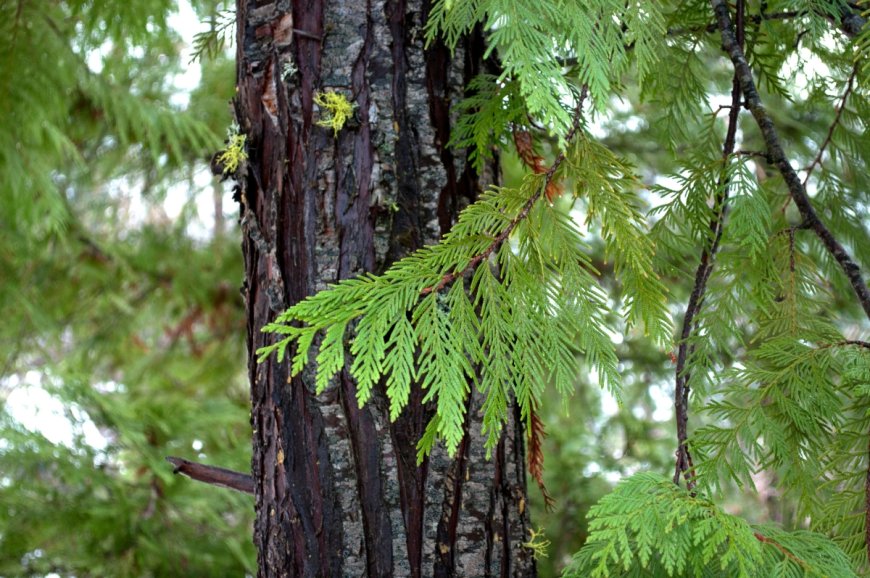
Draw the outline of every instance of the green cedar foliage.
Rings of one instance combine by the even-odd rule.
[[[640,473],[619,483],[615,489],[590,510],[590,533],[587,543],[575,556],[563,575],[567,578],[603,578],[620,576],[753,578],[762,576],[847,578],[856,576],[847,557],[822,535],[805,531],[788,533],[771,526],[750,525],[745,520],[727,513],[711,502],[691,495],[668,479],[651,473]]]
[[[512,398],[518,400],[524,419],[539,405],[545,383],[552,381],[558,391],[567,396],[580,369],[578,353],[599,376],[600,383],[618,393],[617,359],[605,320],[608,308],[579,230],[568,213],[538,200],[546,177],[535,174],[518,189],[491,189],[463,212],[454,228],[439,244],[425,248],[398,262],[381,276],[367,275],[340,283],[293,306],[263,329],[284,336],[259,352],[262,358],[274,352],[282,359],[293,342],[292,373],[299,374],[309,361],[309,353],[318,333],[324,334],[316,355],[318,392],[327,387],[332,377],[349,363],[350,372],[357,381],[357,398],[361,405],[369,399],[373,388],[384,376],[393,420],[407,403],[412,384],[427,390],[425,401],[435,401],[436,413],[419,445],[419,458],[431,450],[434,439],[443,439],[452,454],[463,437],[463,422],[469,383],[486,394],[483,420],[489,450],[497,443]],[[635,195],[637,184],[629,166],[582,133],[577,135],[554,178],[560,178],[563,170],[577,178],[576,196],[587,199],[589,220],[600,224],[602,234],[629,291],[623,313],[629,324],[642,323],[655,340],[665,342],[671,331],[664,288],[652,267],[653,247],[644,231]],[[345,361],[345,334],[358,318],[349,350],[354,359]],[[513,231],[515,242],[497,243]]]
[[[621,77],[633,63],[640,79],[645,80],[663,46],[664,20],[657,3],[611,0],[594,0],[582,3],[540,2],[528,0],[474,0],[470,1],[442,1],[435,4],[426,25],[428,39],[442,35],[449,46],[455,46],[458,38],[481,21],[489,32],[489,52],[497,52],[504,68],[499,80],[515,80],[529,113],[559,134],[566,134],[571,125],[571,117],[563,102],[573,82],[587,86],[595,104],[603,108],[614,89],[621,85]],[[566,76],[561,56],[571,60],[572,73]]]
[[[831,536],[857,572],[867,571],[864,539],[870,368],[865,319],[839,266],[801,221],[775,168],[766,164],[755,120],[743,112],[738,127],[738,153],[723,159],[724,111],[733,72],[722,52],[709,1],[441,0],[433,3],[426,32],[450,45],[479,23],[503,72],[474,78],[459,109],[450,145],[467,149],[478,170],[497,147],[510,151],[513,130],[530,130],[567,155],[556,174],[574,193],[550,206],[539,200],[542,175],[484,193],[442,242],[410,256],[379,277],[351,279],[296,305],[269,328],[282,335],[270,350],[291,357],[295,373],[315,361],[319,389],[344,367],[358,379],[360,403],[383,381],[393,417],[403,410],[412,387],[424,387],[437,413],[419,446],[424,453],[439,439],[456,448],[469,386],[484,391],[488,444],[497,439],[510,404],[552,415],[546,385],[568,395],[579,384],[606,384],[626,402],[626,409],[605,419],[573,400],[572,429],[553,436],[566,449],[589,440],[583,464],[548,454],[547,475],[574,489],[587,464],[625,475],[646,467],[666,471],[673,446],[663,423],[639,425],[634,412],[650,415],[652,385],[668,390],[666,349],[673,345],[668,313],[682,312],[716,211],[726,206],[724,230],[705,298],[691,336],[687,373],[693,398],[690,444],[697,468],[697,497],[650,473],[628,478],[591,513],[589,543],[570,568],[573,575],[814,575],[850,575],[841,551],[808,529]],[[188,575],[252,572],[248,505],[232,496],[216,507],[214,492],[170,477],[161,459],[167,447],[189,448],[197,439],[214,462],[244,470],[245,405],[238,362],[239,306],[217,305],[218,287],[239,277],[226,239],[194,244],[175,226],[124,230],[123,203],[113,192],[113,179],[133,175],[151,209],[182,166],[216,149],[232,74],[207,72],[195,106],[184,109],[167,104],[166,78],[177,69],[177,39],[165,20],[174,2],[16,2],[0,23],[0,100],[6,115],[0,135],[0,305],[4,376],[37,369],[76,422],[84,414],[107,434],[108,448],[97,452],[78,437],[72,448],[49,442],[1,413],[0,500],[10,515],[0,518],[0,574]],[[865,273],[870,265],[870,235],[866,214],[870,153],[867,27],[852,39],[839,30],[843,10],[866,10],[868,3],[837,0],[746,0],[745,51],[759,89],[793,165],[803,170],[814,206]],[[767,525],[750,525],[709,502],[735,503],[734,487],[749,491],[760,478],[775,486],[789,532]],[[225,22],[214,1],[194,5],[214,26],[196,46],[204,56],[219,50]],[[587,86],[593,105],[580,135],[566,141],[580,86]],[[193,339],[167,339],[167,331],[199,308]],[[746,518],[761,519],[768,510],[754,503]],[[88,64],[97,49],[105,53],[99,68]],[[623,443],[605,443],[621,426]],[[582,390],[581,402],[603,393]]]

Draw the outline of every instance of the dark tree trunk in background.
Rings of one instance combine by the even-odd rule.
[[[463,158],[445,148],[451,124],[450,108],[462,97],[465,83],[482,69],[482,38],[471,38],[453,54],[437,44],[424,51],[423,27],[429,3],[419,1],[309,0],[261,2],[238,0],[237,120],[248,137],[250,160],[241,193],[248,320],[249,372],[252,392],[253,470],[256,489],[255,542],[259,550],[259,576],[534,576],[532,553],[521,544],[529,538],[522,430],[513,419],[490,461],[486,460],[480,429],[478,397],[470,401],[465,439],[453,460],[440,447],[418,468],[414,449],[429,416],[418,390],[400,419],[391,424],[382,394],[360,410],[355,402],[355,385],[346,373],[318,397],[310,373],[288,382],[288,367],[271,358],[258,366],[253,352],[272,338],[259,329],[287,307],[335,281],[367,271],[383,271],[389,263],[438,238],[448,229],[459,209],[475,197],[482,186]],[[356,118],[338,133],[315,125],[321,113],[313,103],[315,91],[340,91],[356,105]]]

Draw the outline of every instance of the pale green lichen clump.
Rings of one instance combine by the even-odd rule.
[[[322,118],[316,124],[323,127],[332,128],[336,137],[348,119],[352,116],[354,105],[342,94],[338,92],[319,92],[314,95],[314,102],[322,109]]]

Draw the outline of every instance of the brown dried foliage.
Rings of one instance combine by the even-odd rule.
[[[543,478],[543,466],[544,460],[543,441],[546,436],[544,423],[533,409],[530,414],[529,446],[528,459],[528,466],[529,472],[536,482],[544,499],[547,510],[552,511],[555,505],[555,501],[546,489]]]
[[[513,131],[513,136],[516,149],[519,156],[525,165],[531,169],[536,174],[545,174],[549,169],[546,165],[542,156],[538,155],[534,148],[534,145],[531,134],[527,131],[518,129]],[[552,178],[546,185],[545,194],[548,202],[552,204],[555,200],[561,196],[564,190],[561,184]]]

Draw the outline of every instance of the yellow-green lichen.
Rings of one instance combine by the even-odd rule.
[[[341,93],[332,91],[328,92],[317,92],[314,96],[314,101],[321,109],[321,118],[316,124],[323,127],[332,128],[336,136],[348,119],[352,116],[354,105]]]
[[[529,541],[521,543],[523,546],[531,550],[535,559],[546,558],[548,554],[548,550],[552,542],[546,538],[542,529],[535,530],[531,528],[529,529],[530,535]]]
[[[231,128],[228,132],[227,145],[217,158],[218,165],[222,167],[223,174],[235,174],[241,164],[245,162],[248,157],[245,149],[246,139],[246,135],[238,133],[236,129]]]

